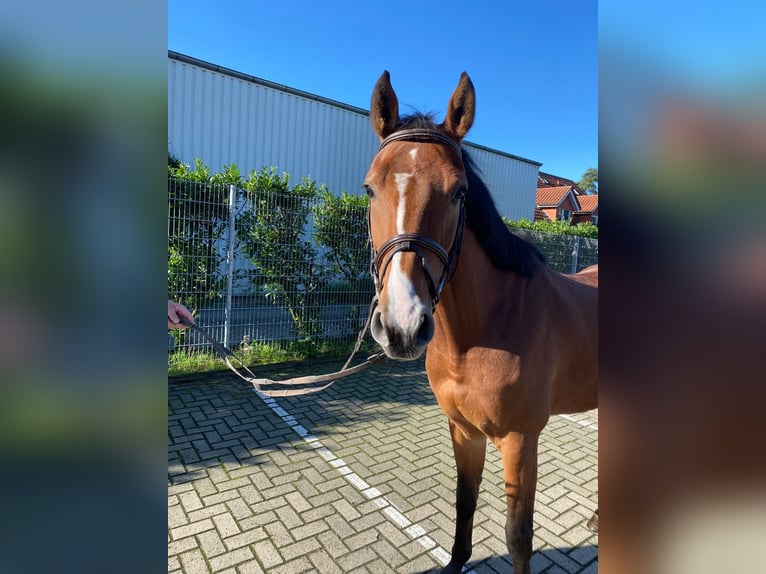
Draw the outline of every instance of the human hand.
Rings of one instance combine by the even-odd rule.
[[[183,305],[168,299],[168,329],[184,329],[188,326],[181,322],[181,318],[185,319],[194,324],[194,320],[191,312]]]

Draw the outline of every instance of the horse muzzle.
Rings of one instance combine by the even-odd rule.
[[[419,358],[423,353],[433,337],[434,333],[434,320],[431,311],[420,303],[412,306],[404,312],[394,313],[387,310],[378,308],[373,315],[370,327],[371,334],[389,358],[397,360],[413,360]]]

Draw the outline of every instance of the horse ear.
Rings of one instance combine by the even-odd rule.
[[[453,93],[450,99],[446,116],[442,125],[447,132],[459,142],[467,134],[471,127],[474,119],[475,111],[475,92],[474,87],[467,73],[463,72],[457,87]]]
[[[390,75],[388,71],[384,71],[377,81],[373,91],[371,104],[370,115],[373,128],[376,134],[382,139],[394,132],[400,123],[398,107],[398,100],[390,82]]]

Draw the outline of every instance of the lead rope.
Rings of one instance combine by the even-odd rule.
[[[386,356],[382,351],[369,356],[365,362],[350,368],[348,367],[361,346],[363,340],[370,325],[374,311],[378,304],[377,294],[373,298],[365,325],[358,335],[353,351],[340,371],[320,376],[305,376],[279,381],[256,377],[240,358],[229,349],[214,339],[192,322],[182,317],[181,322],[192,330],[200,334],[214,349],[224,361],[229,369],[241,379],[253,385],[256,391],[266,396],[273,397],[285,397],[311,394],[327,389],[338,379],[361,372],[373,365],[384,361]],[[304,386],[303,388],[266,389],[262,386],[275,386]],[[239,368],[232,365],[231,358],[238,362]],[[314,385],[318,383],[327,383],[319,386],[304,387],[307,385]],[[241,373],[240,369],[246,373]]]
[[[358,351],[371,322],[374,311],[378,304],[378,294],[381,290],[377,256],[372,242],[370,212],[369,206],[367,213],[368,235],[371,254],[370,271],[375,285],[376,293],[372,300],[367,320],[357,339],[354,349],[341,370],[327,375],[299,377],[280,381],[256,377],[238,356],[188,320],[181,318],[182,323],[199,334],[210,343],[226,364],[239,378],[253,385],[258,392],[270,397],[281,397],[305,395],[321,391],[332,385],[337,379],[357,373],[386,359],[386,355],[382,351],[369,356],[365,362],[349,369],[348,366]],[[460,255],[465,214],[463,197],[461,201],[458,225],[450,252],[447,255],[439,244],[428,238],[415,234],[395,236],[386,245],[394,249],[384,264],[384,271],[394,253],[402,251],[411,251],[416,253],[421,259],[432,296],[432,309],[438,303],[441,290],[453,275],[457,266],[457,260]],[[461,145],[439,130],[423,129],[410,129],[391,134],[380,143],[379,151],[390,142],[402,140],[425,141],[437,141],[448,145],[461,155]],[[424,255],[418,247],[424,247],[437,255],[445,267],[437,285],[434,281]],[[262,388],[263,385],[292,386],[309,385],[327,382],[323,386],[295,389],[270,390]],[[231,362],[233,358],[248,375],[244,375]],[[407,248],[402,247],[406,241]],[[389,249],[382,250],[381,255]]]

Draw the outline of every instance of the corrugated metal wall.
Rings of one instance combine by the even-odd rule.
[[[466,143],[469,153],[474,157],[481,172],[483,181],[487,184],[500,214],[512,220],[526,219],[532,221],[534,216],[539,165],[514,158]]]
[[[272,166],[290,174],[296,181],[306,176],[327,185],[333,193],[360,193],[361,184],[379,144],[365,111],[224,69],[171,52],[168,63],[168,138],[170,151],[184,162],[192,164],[198,157],[215,172],[228,164],[236,164],[244,176],[250,169]],[[490,188],[501,215],[512,219],[533,219],[539,164],[466,143]]]

